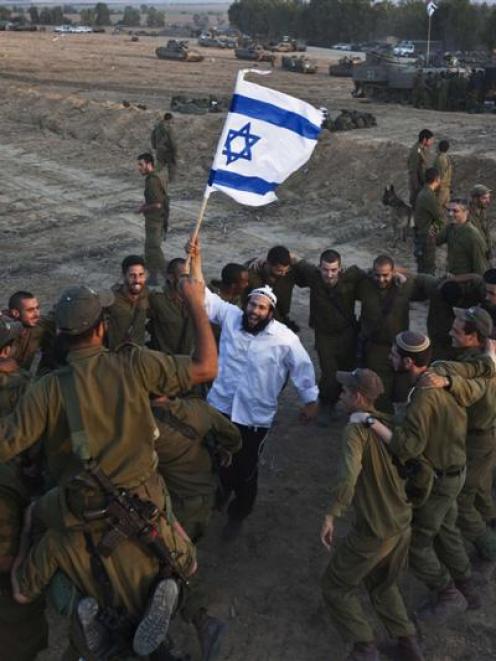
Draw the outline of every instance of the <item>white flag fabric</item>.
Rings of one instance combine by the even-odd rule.
[[[438,8],[437,4],[431,0],[431,1],[427,3],[427,12],[429,17],[431,17]]]
[[[205,193],[207,197],[215,190],[223,192],[242,204],[253,206],[261,206],[277,200],[275,189],[288,177],[308,161],[317,143],[323,119],[323,112],[303,101],[277,91],[243,80],[246,73],[266,74],[271,72],[247,69],[239,72],[231,104],[217,148]]]

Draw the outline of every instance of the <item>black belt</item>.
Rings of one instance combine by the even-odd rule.
[[[465,466],[464,466],[457,469],[443,470],[438,469],[434,469],[435,476],[438,478],[451,477],[457,477],[461,475],[465,470]]]

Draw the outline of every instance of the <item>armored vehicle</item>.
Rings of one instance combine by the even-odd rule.
[[[358,58],[354,58],[346,56],[339,60],[337,64],[333,64],[329,65],[329,75],[336,77],[352,77],[353,73],[353,65],[361,63],[362,60]]]
[[[308,74],[315,74],[318,68],[315,61],[305,56],[301,55],[302,56],[282,56],[282,68],[290,71]]]
[[[205,58],[198,51],[189,48],[187,41],[180,41],[171,39],[167,43],[165,47],[159,47],[154,51],[159,59],[164,59],[185,61],[192,62],[200,62]]]
[[[262,62],[269,62],[273,65],[275,62],[276,56],[269,52],[265,51],[261,45],[257,44],[258,45],[250,45],[241,47],[235,49],[235,57],[238,59]]]

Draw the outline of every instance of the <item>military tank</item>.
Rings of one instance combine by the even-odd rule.
[[[359,97],[366,97],[403,103],[410,103],[417,72],[416,59],[396,57],[375,52],[368,52],[364,62],[355,64],[352,70],[352,76],[355,88],[353,95]]]
[[[345,56],[339,60],[337,64],[333,64],[329,65],[329,75],[336,77],[352,77],[353,73],[353,68],[355,64],[361,63],[361,59],[357,58],[353,58],[348,56]]]
[[[273,65],[275,62],[276,57],[274,54],[267,51],[259,44],[253,44],[251,45],[246,45],[235,49],[235,56],[237,59],[262,62],[269,62]]]
[[[187,41],[180,41],[172,39],[167,42],[166,47],[159,47],[155,50],[156,56],[160,59],[174,60],[192,62],[199,62],[203,60],[204,56],[200,54],[197,50],[189,48]]]
[[[282,68],[290,71],[308,74],[315,74],[318,68],[314,60],[302,55],[300,56],[296,56],[283,56],[281,64]]]

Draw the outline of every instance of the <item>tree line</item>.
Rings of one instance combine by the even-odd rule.
[[[399,39],[426,39],[428,26],[426,3],[422,0],[401,0],[397,3],[387,0],[377,2],[373,0],[288,0],[235,0],[228,11],[230,23],[244,33],[262,38],[278,39],[285,35],[305,40],[314,45],[329,46],[337,42],[355,43],[380,40],[393,35]],[[476,4],[466,0],[438,0],[438,9],[432,17],[431,39],[441,41],[446,50],[473,50],[483,47],[493,50],[496,46],[496,7],[486,3]]]
[[[22,6],[0,7],[0,20],[13,20],[18,23],[25,24],[29,15],[29,22],[33,25],[56,25],[69,24],[73,21],[67,15],[79,14],[80,23],[88,26],[103,27],[112,25],[111,14],[117,13],[105,3],[98,2],[94,7],[83,8],[79,13],[72,5],[67,5],[39,8],[35,5],[26,9]],[[152,6],[141,5],[139,9],[132,6],[126,6],[118,24],[128,27],[139,27],[142,23],[142,17],[144,17],[143,24],[149,27],[156,28],[165,27],[165,12],[159,10]]]

